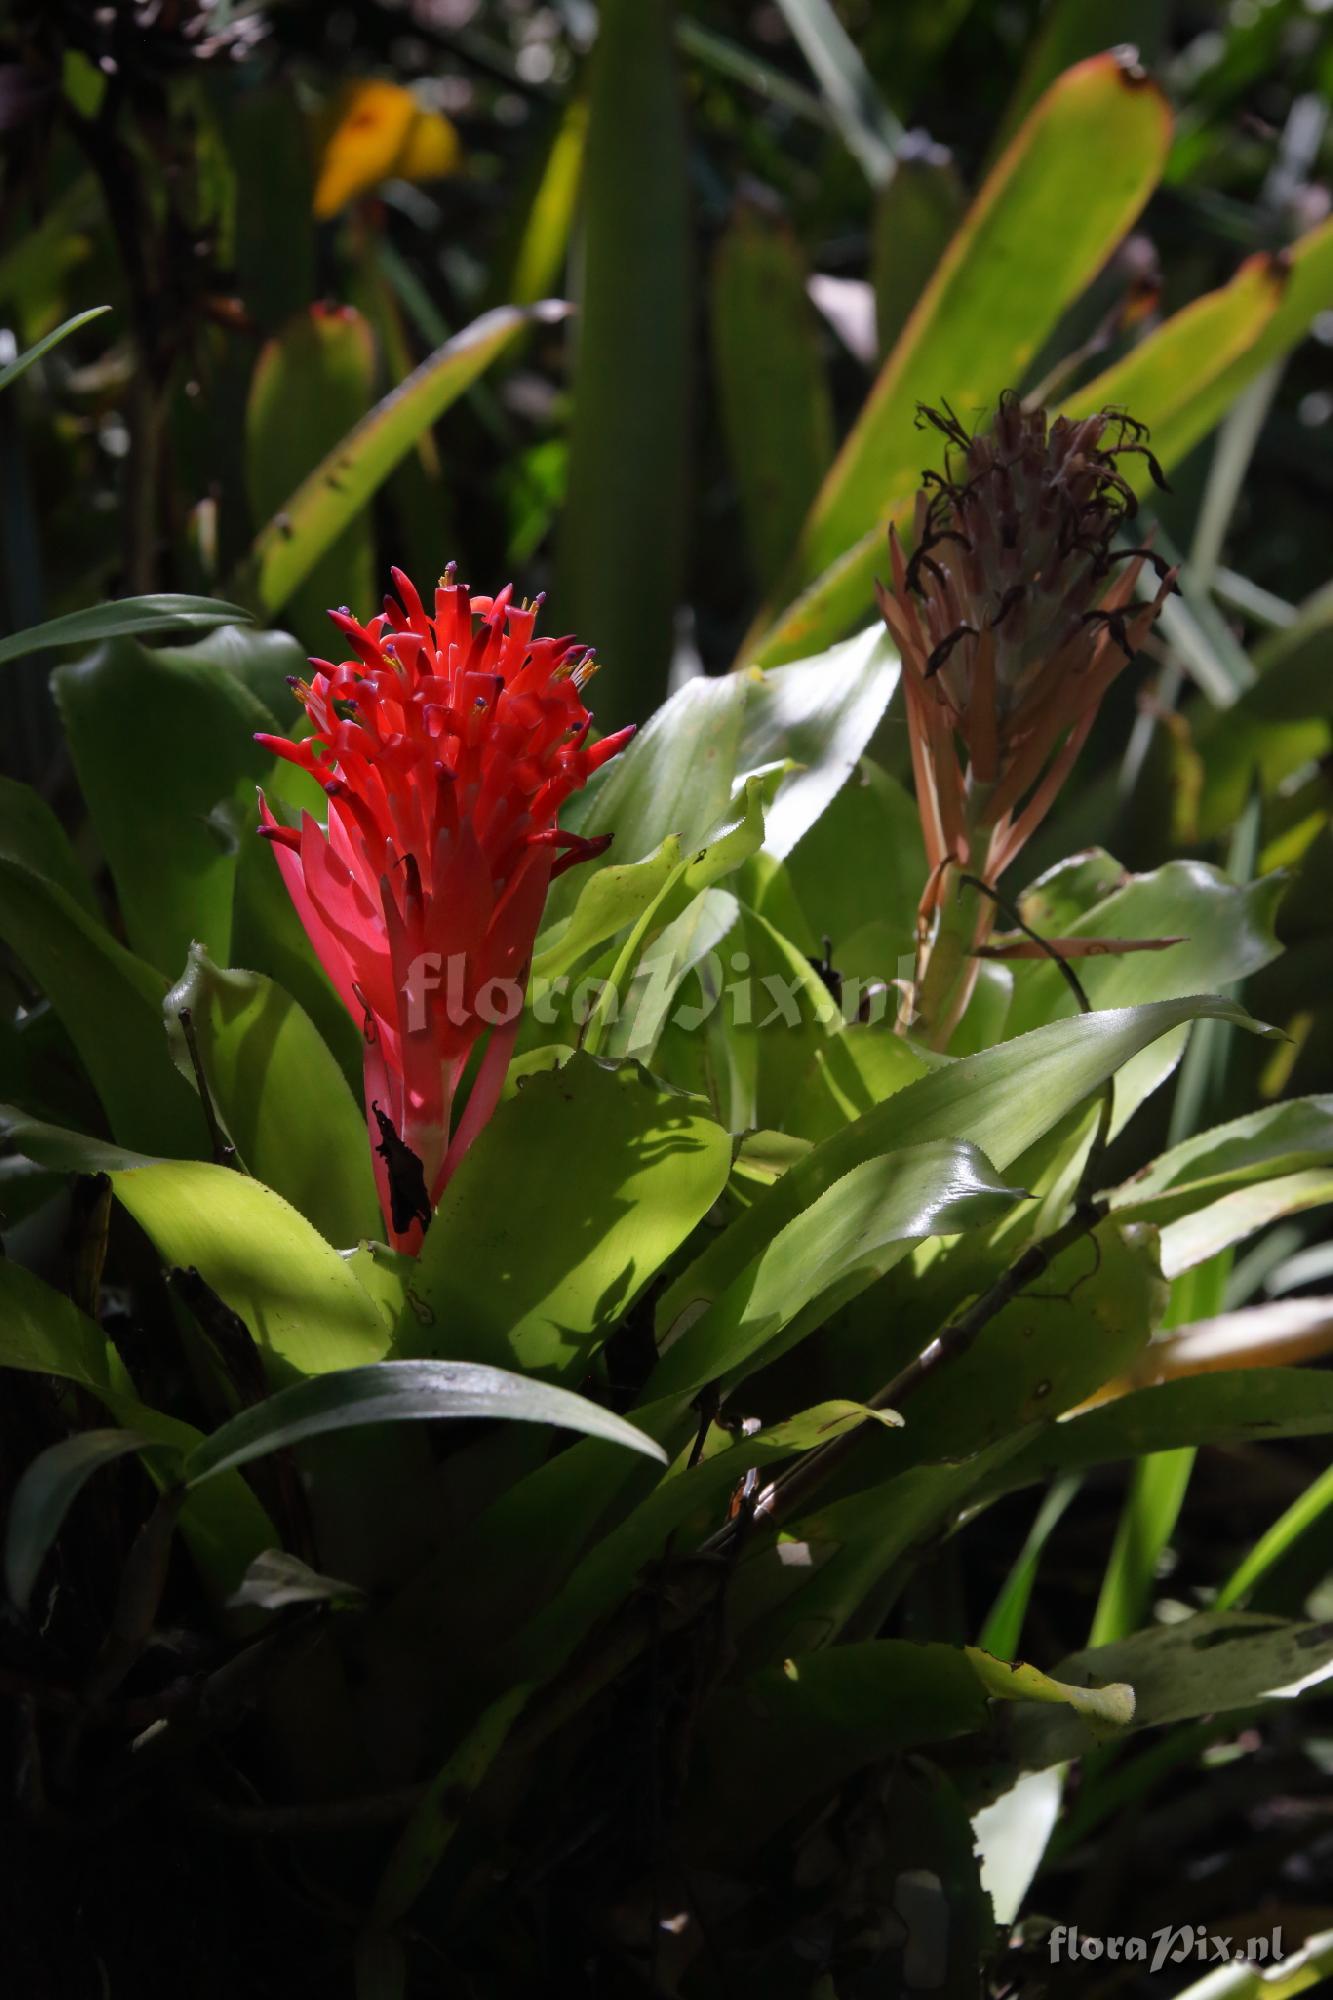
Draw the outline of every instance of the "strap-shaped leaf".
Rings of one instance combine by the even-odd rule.
[[[570,1392],[495,1368],[468,1363],[421,1361],[395,1361],[338,1371],[297,1384],[240,1413],[198,1446],[185,1461],[184,1478],[190,1487],[284,1447],[336,1431],[378,1423],[453,1418],[500,1418],[552,1425],[599,1437],[654,1458],[664,1458],[659,1446],[623,1418]]]

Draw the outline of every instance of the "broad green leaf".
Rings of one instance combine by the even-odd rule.
[[[376,354],[369,324],[354,307],[316,304],[298,313],[260,351],[252,377],[246,415],[246,462],[248,494],[253,519],[269,520],[310,473],[364,419],[373,399]],[[286,602],[287,621],[313,650],[322,651],[333,636],[325,615],[330,608],[348,604],[363,619],[378,608],[375,599],[375,543],[371,514],[363,509],[350,521]]]
[[[817,1142],[833,1135],[941,1064],[924,1058],[917,1046],[896,1033],[888,1017],[877,1024],[851,1022],[839,1033],[830,1034],[814,1051],[811,1062],[791,1100],[783,1125],[786,1132]]]
[[[0,1136],[25,1157],[57,1173],[93,1175],[156,1164],[154,1158],[105,1140],[37,1119],[10,1105],[0,1105]]]
[[[354,1096],[362,1091],[363,1043],[360,1025],[352,1019],[326,975],[293,906],[269,842],[257,835],[257,816],[251,810],[242,825],[235,865],[231,958],[234,963],[270,977],[304,1009],[335,1058]],[[293,824],[296,815],[284,812],[280,786],[278,793],[266,790],[267,800],[278,816]]]
[[[306,1014],[282,988],[260,974],[220,970],[198,945],[191,947],[187,969],[162,1003],[166,1029],[178,1070],[193,1084],[194,1070],[179,1013],[188,1010],[206,1082],[218,1116],[244,1167],[308,1218],[337,1247],[349,1247],[380,1230],[380,1214],[365,1118],[336,1062]]]
[[[0,776],[0,851],[36,874],[58,885],[68,897],[91,915],[97,915],[96,902],[87,877],[81,868],[65,831],[45,800],[31,786]]]
[[[949,400],[966,423],[985,413],[1005,388],[1017,386],[1060,314],[1083,290],[1135,219],[1161,172],[1170,138],[1170,113],[1156,86],[1111,53],[1081,63],[1051,84],[992,171],[881,372],[812,509],[784,594],[797,601],[771,623],[750,656],[768,664],[835,637],[869,609],[887,521],[918,485],[924,443],[915,428],[917,403]]]
[[[505,1371],[469,1363],[401,1359],[335,1371],[289,1387],[237,1415],[193,1449],[184,1463],[183,1478],[192,1487],[276,1450],[335,1431],[380,1423],[452,1418],[500,1418],[551,1425],[596,1436],[657,1459],[661,1449],[641,1431],[613,1413],[570,1392]]]
[[[690,420],[692,239],[687,156],[669,0],[604,0],[588,74],[589,120],[581,197],[582,267],[576,337],[568,489],[562,520],[562,619],[595,645],[606,665],[603,721],[648,716],[665,694],[683,566]]]
[[[1137,1697],[1133,1725],[1137,1730],[1244,1707],[1266,1698],[1291,1693],[1302,1684],[1327,1676],[1333,1663],[1333,1631],[1325,1624],[1306,1624],[1225,1610],[1203,1613],[1167,1625],[1153,1627],[1110,1645],[1094,1647],[1065,1659],[1054,1671],[1058,1678],[1088,1689],[1127,1680]],[[1028,1710],[1016,1718],[1012,1745],[1019,1765],[1034,1769],[1085,1753],[1094,1739],[1085,1722],[1076,1715]]]
[[[653,853],[641,860],[594,868],[588,873],[569,918],[543,932],[544,944],[533,959],[532,978],[535,989],[567,972],[590,951],[635,922],[649,910],[678,869],[682,858],[679,838],[670,834]]]
[[[296,489],[261,532],[234,583],[238,595],[271,616],[281,608],[418,439],[516,337],[523,327],[551,314],[543,309],[521,310],[505,308],[482,317],[429,356],[406,381],[393,390],[334,448]]]
[[[1075,419],[1107,407],[1128,409],[1150,425],[1155,455],[1180,456],[1169,449],[1171,415],[1194,394],[1247,354],[1277,307],[1282,287],[1276,260],[1264,254],[1247,259],[1228,283],[1191,301],[1167,319],[1063,403],[1064,412]],[[1137,468],[1126,467],[1131,484],[1136,482]]]
[[[1187,1446],[1257,1442],[1291,1436],[1318,1436],[1333,1431],[1333,1377],[1322,1371],[1271,1367],[1198,1375],[1132,1392],[1054,1427],[1030,1442],[983,1487],[987,1494],[1010,1490],[1070,1470]]]
[[[1174,1028],[1195,1018],[1216,1018],[1242,1025],[1255,1025],[1235,1003],[1207,996],[1086,1015],[1055,1023],[927,1074],[819,1145],[780,1179],[670,1286],[658,1305],[658,1332],[673,1326],[687,1309],[709,1304],[740,1276],[767,1242],[853,1167],[887,1152],[931,1140],[969,1139],[1001,1171],[1137,1053]]]
[[[927,871],[916,805],[906,790],[869,759],[862,757],[847,782],[787,854],[784,871],[769,877],[759,898],[758,909],[804,949],[818,954],[827,935],[834,965],[843,976],[891,980],[913,972],[916,908]],[[793,668],[777,669],[770,679],[792,672]]]
[[[635,964],[616,1018],[600,1040],[594,1040],[592,1021],[583,1046],[610,1059],[634,1058],[649,1064],[681,987],[701,964],[710,959],[735,925],[740,909],[735,897],[720,889],[706,889],[656,935]]]
[[[61,888],[0,854],[0,934],[53,1005],[96,1089],[117,1142],[153,1156],[197,1155],[207,1147],[206,1128],[194,1095],[172,1067],[161,1027],[161,1004],[167,981],[119,942]]]
[[[752,567],[761,591],[775,586],[791,556],[805,515],[834,453],[832,408],[800,249],[789,227],[742,203],[720,239],[713,261],[711,284],[711,328],[714,375],[733,476],[738,485]]]
[[[1163,1225],[1206,1205],[1237,1188],[1333,1162],[1333,1096],[1313,1096],[1278,1103],[1193,1135],[1165,1152],[1111,1193],[1112,1204],[1123,1220],[1146,1219]]]
[[[1072,938],[1177,937],[1182,941],[1162,951],[1096,956],[1079,961],[1079,977],[1094,1008],[1123,1007],[1224,988],[1271,962],[1280,949],[1274,931],[1275,914],[1287,881],[1278,874],[1244,886],[1233,884],[1218,870],[1199,861],[1174,861],[1097,898],[1080,916],[1065,918],[1057,935]],[[1014,991],[1006,1032],[1012,1037],[1074,1010],[1075,999],[1055,966],[1045,961],[1026,961],[1014,967]],[[1183,1033],[1146,1050],[1116,1078],[1116,1129],[1173,1070],[1185,1042]],[[1043,936],[1052,934],[1023,900],[1021,912]],[[1061,894],[1059,882],[1046,877],[1039,886],[1053,899]],[[1071,864],[1081,882],[1087,878],[1085,862]]]
[[[771,1360],[784,1329],[802,1325],[807,1315],[823,1318],[833,1307],[880,1276],[907,1241],[933,1234],[950,1234],[992,1220],[1022,1194],[1004,1185],[983,1155],[966,1142],[938,1142],[909,1146],[851,1168],[785,1224],[702,1314],[665,1327],[658,1346],[662,1356],[648,1388],[651,1398],[692,1394],[711,1381],[730,1381],[759,1355]]]
[[[996,139],[996,149],[1006,144],[1031,107],[1053,80],[1072,65],[1109,48],[1129,43],[1146,63],[1155,64],[1160,53],[1171,10],[1164,0],[1053,0],[1027,45],[1022,68]]]
[[[132,639],[113,640],[80,662],[59,668],[51,681],[81,785],[112,873],[130,944],[169,978],[178,974],[195,937],[224,963],[229,955],[236,846],[256,785],[267,773],[271,759],[253,739],[256,731],[272,730],[273,718],[236,674],[218,666],[209,647],[150,651]]]
[[[1208,295],[1166,323],[1120,363],[1105,371],[1071,401],[1072,412],[1110,405],[1126,407],[1151,428],[1154,453],[1167,468],[1177,463],[1219,423],[1243,389],[1266,367],[1298,344],[1333,294],[1333,222],[1326,222],[1276,255],[1250,259],[1229,286]]]
[[[705,1215],[725,1185],[732,1155],[727,1136],[694,1100],[665,1089],[636,1064],[610,1066],[580,1054],[559,1070],[532,1075],[517,1096],[501,1105],[447,1186],[418,1260],[415,1307],[401,1316],[394,1352],[509,1363],[528,1373],[579,1374],[593,1348],[619,1323],[651,1278]]]
[[[1284,1217],[1333,1202],[1333,1164],[1292,1173],[1237,1188],[1213,1202],[1168,1224],[1162,1231],[1163,1270],[1173,1279]]]
[[[1070,1246],[1042,1278],[1002,1309],[985,1327],[968,1353],[920,1387],[912,1402],[910,1427],[886,1469],[941,1458],[958,1459],[988,1447],[1036,1422],[1053,1421],[1129,1370],[1146,1347],[1167,1306],[1167,1290],[1158,1263],[1155,1231],[1136,1224],[1124,1229],[1109,1220],[1087,1241]],[[898,1354],[886,1352],[882,1365],[886,1380],[898,1364]],[[868,1451],[868,1473],[874,1470],[875,1454]]]
[[[37,1577],[69,1510],[86,1483],[100,1467],[148,1445],[149,1440],[138,1432],[120,1429],[97,1429],[78,1433],[44,1450],[26,1466],[14,1489],[6,1523],[4,1563],[7,1593],[18,1610],[26,1611]]]
[[[168,593],[115,600],[66,615],[0,639],[0,663],[58,648],[87,644],[107,639],[153,636],[185,630],[205,630],[220,626],[248,623],[250,613],[238,606],[210,598]]]
[[[887,355],[897,343],[962,219],[966,208],[966,190],[946,148],[919,141],[901,150],[894,175],[878,193],[873,220],[870,253],[870,276],[875,297],[877,337],[881,356]]]
[[[739,768],[752,771],[783,759],[793,767],[783,780],[767,816],[764,850],[779,859],[786,857],[815,824],[855,771],[857,762],[884,715],[899,678],[896,654],[882,631],[873,628],[810,659],[799,660],[772,671],[755,671],[744,678],[747,689]]]
[[[112,1173],[117,1197],[141,1225],[168,1265],[197,1269],[206,1283],[244,1320],[279,1383],[295,1373],[318,1374],[378,1360],[388,1346],[386,1328],[376,1304],[337,1252],[304,1217],[267,1186],[238,1172],[200,1160],[164,1162]]]
[[[656,852],[667,837],[676,835],[686,853],[706,836],[728,809],[740,760],[747,687],[741,676],[692,678],[657,711],[631,742],[563,812],[561,823],[585,835],[613,834],[616,864],[640,860]],[[573,906],[578,888],[570,875],[571,889],[558,885],[553,901],[557,912]]]
[[[119,1415],[118,1400],[130,1393],[128,1380],[101,1328],[66,1297],[52,1289],[19,1264],[0,1259],[0,1301],[5,1309],[0,1317],[0,1366],[32,1373],[47,1373],[78,1384]]]
[[[35,362],[85,324],[111,311],[111,306],[97,306],[69,318],[0,370],[0,392],[24,374]]]
[[[148,1461],[150,1473],[163,1453],[181,1456],[199,1442],[200,1434],[187,1423],[142,1405],[117,1354],[96,1323],[67,1298],[11,1260],[0,1260],[0,1366],[51,1375],[80,1385],[108,1410],[118,1425],[142,1435],[155,1448]],[[186,1501],[180,1528],[203,1575],[219,1599],[234,1588],[252,1557],[275,1541],[275,1532],[258,1500],[239,1475],[230,1474]]]
[[[968,1646],[963,1650],[989,1696],[1008,1701],[1033,1702],[1070,1709],[1090,1726],[1094,1734],[1105,1734],[1126,1727],[1135,1716],[1135,1690],[1124,1682],[1098,1685],[1074,1684],[1046,1675],[1028,1663],[1008,1664],[979,1647]]]
[[[892,1640],[865,1641],[791,1657],[714,1696],[701,1720],[697,1776],[688,1812],[690,1828],[716,1852],[752,1845],[817,1797],[834,1790],[859,1770],[926,1743],[936,1743],[984,1728],[991,1698],[1095,1716],[1103,1733],[1133,1713],[1133,1694],[1127,1686],[1090,1690],[1062,1671],[1056,1680],[1028,1666],[1009,1667],[976,1648]]]

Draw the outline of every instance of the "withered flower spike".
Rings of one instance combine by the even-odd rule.
[[[977,637],[977,629],[974,625],[963,623],[946,636],[934,649],[925,664],[924,677],[928,680],[934,677],[947,662],[956,646],[967,636]]]
[[[1151,549],[1117,547],[1138,500],[1116,457],[1138,455],[1156,480],[1162,470],[1148,448],[1146,428],[1126,412],[1109,409],[1074,421],[1030,407],[1006,392],[989,422],[970,435],[953,408],[921,405],[918,420],[945,438],[945,468],[924,474],[911,555],[893,543],[893,588],[881,594],[883,613],[902,651],[907,720],[927,852],[928,876],[920,911],[926,956],[963,868],[992,884],[1036,829],[1067,779],[1110,682],[1143,643],[1174,582],[1174,574]],[[971,908],[951,947],[954,965],[975,952],[991,920],[983,910],[973,937]],[[940,1004],[930,1032],[944,1036],[960,1005],[957,985]],[[1150,562],[1159,582],[1151,602],[1136,602],[1137,579]]]

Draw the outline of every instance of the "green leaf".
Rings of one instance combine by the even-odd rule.
[[[1038,1703],[1067,1708],[1089,1724],[1094,1734],[1102,1735],[1122,1729],[1133,1720],[1135,1712],[1135,1690],[1124,1682],[1098,1686],[1072,1684],[1046,1675],[1027,1663],[1006,1664],[978,1646],[963,1648],[987,1694],[997,1699]]]
[[[1164,1224],[1191,1213],[1235,1189],[1333,1162],[1333,1096],[1311,1096],[1271,1105],[1192,1136],[1163,1153],[1112,1193],[1111,1203],[1123,1220],[1145,1219]]]
[[[111,311],[111,306],[98,306],[85,311],[66,320],[10,363],[0,370],[0,392],[9,386],[40,358],[85,324]]]
[[[833,1308],[880,1276],[908,1242],[931,1234],[947,1234],[992,1221],[1023,1194],[1003,1184],[983,1155],[966,1142],[938,1142],[906,1147],[855,1166],[817,1195],[749,1259],[738,1277],[698,1315],[690,1304],[659,1338],[661,1358],[646,1393],[653,1399],[692,1394],[711,1381],[728,1382],[762,1355],[766,1361],[796,1338],[807,1320],[824,1319]],[[762,1201],[727,1232],[740,1230],[768,1201]]]
[[[882,629],[872,628],[815,656],[766,672],[756,670],[744,678],[747,691],[738,766],[750,772],[781,760],[792,766],[767,814],[764,850],[780,860],[790,854],[845,786],[887,708],[898,681],[898,660]]]
[[[394,1351],[503,1362],[529,1373],[579,1374],[593,1349],[625,1315],[650,1279],[707,1212],[726,1184],[732,1154],[728,1138],[693,1099],[666,1090],[636,1064],[612,1066],[580,1054],[558,1070],[532,1075],[514,1098],[500,1105],[444,1191],[418,1262],[414,1305],[401,1316]]]
[[[67,1129],[32,1117],[12,1105],[0,1105],[0,1135],[25,1157],[57,1173],[93,1175],[156,1163],[153,1157],[89,1135]]]
[[[1198,1375],[1131,1392],[1082,1415],[1073,1416],[1030,1442],[984,1487],[987,1495],[1010,1490],[1067,1471],[1187,1446],[1261,1442],[1275,1438],[1324,1435],[1333,1430],[1333,1378],[1324,1372],[1271,1367]]]
[[[1154,454],[1167,469],[1178,462],[1220,422],[1241,392],[1260,372],[1299,343],[1333,291],[1333,223],[1324,223],[1274,257],[1267,254],[1247,260],[1231,283],[1186,307],[1069,400],[1068,412],[1075,415],[1108,405],[1128,408],[1151,429]],[[1130,472],[1131,485],[1148,475]]]
[[[269,842],[256,834],[257,816],[252,810],[242,825],[236,859],[232,921],[232,962],[274,979],[304,1010],[335,1057],[354,1098],[361,1092],[363,1080],[363,1043],[360,1024],[353,1021],[325,973],[292,904]],[[264,788],[270,805],[279,817],[293,824],[296,814],[283,811],[282,785],[277,792]]]
[[[966,208],[966,190],[947,150],[927,142],[914,142],[900,152],[895,174],[879,192],[874,211],[870,253],[870,275],[876,303],[876,325],[880,354],[887,355],[897,343],[962,219]]]
[[[472,384],[525,327],[552,315],[548,309],[521,310],[505,308],[482,317],[434,352],[405,381],[383,398],[299,485],[258,536],[236,580],[237,594],[270,615],[280,610],[420,436]]]
[[[70,899],[92,915],[97,915],[96,904],[89,881],[80,867],[68,837],[50,807],[32,787],[8,778],[0,778],[0,851],[34,873],[58,885]]]
[[[631,743],[562,814],[562,824],[588,836],[612,833],[616,863],[637,861],[656,852],[670,835],[678,837],[685,852],[697,845],[728,811],[739,763],[748,687],[741,676],[691,678],[656,712]],[[553,903],[557,912],[574,904],[577,883],[561,898],[559,883]]]
[[[882,185],[894,171],[896,153],[903,137],[902,126],[883,102],[857,48],[829,0],[777,0],[788,26],[818,81],[824,99],[847,148],[863,168],[872,185]]]
[[[562,521],[562,619],[595,645],[606,664],[603,719],[641,717],[655,709],[665,692],[684,555],[691,354],[691,227],[687,156],[669,0],[603,0],[589,74],[589,121],[581,203],[582,257],[567,498]]]
[[[194,1070],[179,1015],[188,1009],[208,1088],[216,1111],[245,1168],[308,1218],[335,1246],[348,1247],[379,1230],[380,1214],[365,1118],[335,1060],[307,1016],[282,988],[260,974],[220,970],[197,944],[191,947],[187,969],[162,1003],[167,1031],[178,1070],[193,1084]]]
[[[149,1440],[137,1432],[119,1429],[98,1429],[76,1434],[44,1450],[28,1464],[15,1487],[10,1504],[5,1537],[5,1577],[9,1598],[20,1611],[26,1611],[37,1577],[68,1511],[85,1484],[102,1465],[147,1446]]]
[[[113,938],[106,929],[59,887],[0,854],[0,935],[23,963],[59,1017],[95,1087],[117,1142],[149,1156],[197,1155],[207,1147],[206,1129],[197,1101],[171,1064],[161,1026],[161,1004],[167,981]]]
[[[202,647],[154,651],[123,638],[54,673],[52,684],[81,785],[111,869],[131,945],[168,977],[177,975],[196,937],[223,963],[229,956],[237,841],[257,784],[267,773],[272,759],[253,739],[256,731],[273,730],[273,718],[235,673],[219,666],[207,640]]]
[[[1227,987],[1270,962],[1280,950],[1273,926],[1287,878],[1274,874],[1252,884],[1235,885],[1218,869],[1196,861],[1173,861],[1149,874],[1128,879],[1111,894],[1101,893],[1078,917],[1063,911],[1058,936],[1074,938],[1177,937],[1182,941],[1160,952],[1096,956],[1079,961],[1079,976],[1094,1008],[1119,1008]],[[1076,1002],[1056,967],[1046,960],[1015,965],[1014,992],[1006,1032],[1012,1037],[1074,1010]],[[1145,1051],[1116,1078],[1116,1130],[1120,1129],[1134,1110],[1173,1070],[1185,1044],[1183,1032]],[[1043,877],[1020,905],[1021,915],[1043,935],[1051,935],[1043,899],[1064,899],[1063,876],[1070,876],[1069,903],[1078,904],[1091,871],[1086,856]]]
[[[862,757],[847,782],[787,854],[784,868],[766,881],[758,902],[758,909],[806,951],[819,954],[825,936],[830,939],[834,966],[846,978],[893,980],[914,966],[916,908],[927,871],[919,815],[908,791],[867,758]]]
[[[1173,1279],[1284,1217],[1333,1202],[1333,1165],[1283,1175],[1233,1190],[1212,1203],[1167,1225],[1162,1232],[1163,1270]]]
[[[473,1796],[507,1738],[531,1691],[526,1686],[508,1690],[486,1708],[431,1780],[393,1848],[377,1887],[373,1915],[376,1923],[387,1924],[399,1921],[423,1891],[460,1823]]]
[[[274,515],[308,475],[363,420],[373,400],[375,357],[370,327],[354,307],[316,304],[296,314],[260,351],[252,377],[246,413],[246,463],[248,492],[253,519],[263,521]],[[363,618],[379,607],[375,601],[375,542],[371,516],[363,509],[350,521],[287,601],[287,620],[313,650],[321,650],[331,633],[325,613],[346,602]]]
[[[941,1458],[957,1459],[986,1448],[1034,1422],[1053,1421],[1132,1368],[1165,1313],[1168,1294],[1158,1263],[1155,1231],[1136,1224],[1123,1229],[1111,1220],[1100,1225],[1092,1240],[1070,1246],[1043,1277],[995,1315],[966,1354],[921,1387],[912,1402],[910,1432],[893,1458],[893,1467]],[[899,1363],[886,1353],[883,1364],[886,1378]]]
[[[568,97],[555,124],[532,199],[521,206],[522,229],[513,257],[512,270],[501,296],[519,305],[534,304],[549,295],[559,284],[574,221],[582,178],[588,121],[588,105],[583,95]]]
[[[1263,1579],[1333,1507],[1333,1467],[1314,1479],[1306,1489],[1259,1538],[1220,1588],[1214,1600],[1213,1609],[1221,1611],[1243,1602]]]
[[[1171,9],[1160,0],[1054,0],[1043,15],[1039,30],[1031,37],[1020,74],[995,142],[996,151],[1006,145],[1028,111],[1046,88],[1070,66],[1113,46],[1129,44],[1146,63],[1157,62]]]
[[[187,1424],[141,1404],[120,1359],[95,1322],[64,1296],[12,1261],[0,1259],[0,1366],[47,1374],[76,1383],[97,1399],[122,1427],[136,1431],[165,1453],[183,1454],[199,1442],[199,1433]],[[252,1557],[275,1540],[274,1530],[258,1500],[239,1475],[230,1474],[186,1502],[181,1518],[181,1529],[204,1578],[219,1599],[234,1588]],[[150,1455],[148,1469],[155,1471],[155,1457]]]
[[[790,229],[743,202],[717,245],[712,272],[711,323],[714,374],[732,472],[738,486],[752,566],[761,590],[775,586],[792,554],[804,517],[833,455],[832,409],[800,249]]]
[[[1136,1691],[1135,1730],[1245,1707],[1259,1700],[1294,1691],[1302,1683],[1327,1676],[1333,1657],[1333,1633],[1327,1624],[1301,1624],[1263,1616],[1228,1611],[1203,1613],[1070,1656],[1054,1670],[1058,1678],[1084,1688],[1106,1690],[1107,1684],[1127,1680]],[[1016,1717],[1013,1742],[1018,1763],[1035,1769],[1086,1753],[1095,1739],[1078,1715],[1029,1710]]]
[[[279,1382],[293,1373],[317,1374],[379,1359],[388,1346],[386,1328],[377,1306],[341,1257],[304,1217],[264,1184],[219,1165],[194,1160],[166,1162],[112,1173],[116,1195],[150,1237],[166,1264],[197,1269],[204,1280],[245,1322]]]
[[[1003,1658],[1012,1658],[1019,1649],[1025,1618],[1044,1548],[1082,1484],[1078,1476],[1067,1474],[1056,1481],[1044,1499],[1021,1550],[982,1627],[980,1643],[989,1652]]]
[[[220,626],[248,623],[250,614],[244,608],[212,598],[166,593],[117,600],[65,615],[0,640],[0,663],[57,648],[86,644],[106,639],[152,636],[183,630],[205,630]]]
[[[668,1288],[657,1311],[659,1333],[674,1325],[686,1309],[709,1304],[740,1276],[767,1242],[853,1167],[887,1152],[931,1140],[970,1139],[1001,1171],[1135,1055],[1168,1031],[1195,1018],[1211,1017],[1253,1027],[1249,1017],[1232,1002],[1205,996],[1087,1015],[1059,1022],[931,1072],[820,1144],[794,1165]]]
[[[772,1833],[802,1807],[831,1792],[865,1766],[928,1743],[936,1745],[983,1728],[987,1712],[986,1692],[963,1651],[946,1645],[888,1640],[845,1645],[787,1660],[715,1695],[700,1720],[691,1829],[719,1853],[748,1846]]]
[[[499,1369],[468,1363],[402,1359],[336,1371],[291,1386],[233,1418],[194,1449],[185,1462],[183,1476],[190,1487],[284,1447],[331,1432],[372,1424],[445,1418],[501,1418],[573,1429],[660,1459],[660,1447],[624,1419],[568,1391]]]
[[[640,861],[594,868],[588,873],[570,917],[543,932],[544,946],[533,959],[532,980],[535,989],[567,972],[593,949],[634,923],[650,909],[679,869],[682,858],[679,837],[670,834],[654,852]]]
[[[1155,86],[1109,53],[1082,63],[1051,84],[989,176],[875,384],[812,509],[784,594],[797,600],[769,625],[750,657],[767,664],[835,638],[869,609],[888,518],[916,491],[924,444],[915,427],[917,403],[949,400],[966,423],[985,413],[1005,388],[1017,386],[1064,309],[1081,293],[1135,219],[1161,172],[1170,138],[1168,106]]]

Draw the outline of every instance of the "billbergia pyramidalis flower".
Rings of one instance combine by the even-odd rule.
[[[299,742],[262,735],[261,743],[314,777],[329,799],[326,826],[303,812],[299,828],[280,825],[261,796],[261,832],[273,843],[288,891],[325,972],[363,1031],[365,1099],[380,1198],[392,1243],[416,1250],[440,1192],[499,1100],[518,1028],[533,944],[552,877],[607,847],[610,836],[587,839],[557,827],[560,808],[631,736],[630,728],[592,744],[583,690],[594,666],[593,652],[570,638],[534,638],[538,605],[514,605],[509,586],[493,597],[471,597],[449,568],[427,613],[410,579],[393,570],[399,596],[365,626],[344,609],[330,614],[356,657],[338,664],[315,659],[311,679],[292,683],[313,727]],[[454,1099],[474,1051],[487,1033],[462,1114],[453,1118]]]
[[[1175,578],[1149,548],[1130,546],[1124,530],[1136,511],[1136,495],[1117,461],[1134,456],[1164,485],[1140,424],[1109,410],[1078,420],[1055,418],[1006,394],[990,426],[971,436],[951,410],[922,409],[920,415],[947,439],[946,470],[924,474],[909,557],[891,530],[892,589],[879,588],[880,609],[901,653],[907,723],[929,872],[919,909],[914,1018],[919,1031],[943,1047],[966,1005],[996,912],[990,897],[960,894],[964,874],[993,887],[1049,811],[1087,738],[1106,690],[1146,638]],[[1159,583],[1151,600],[1139,603],[1137,587],[1145,563],[1154,566]]]

